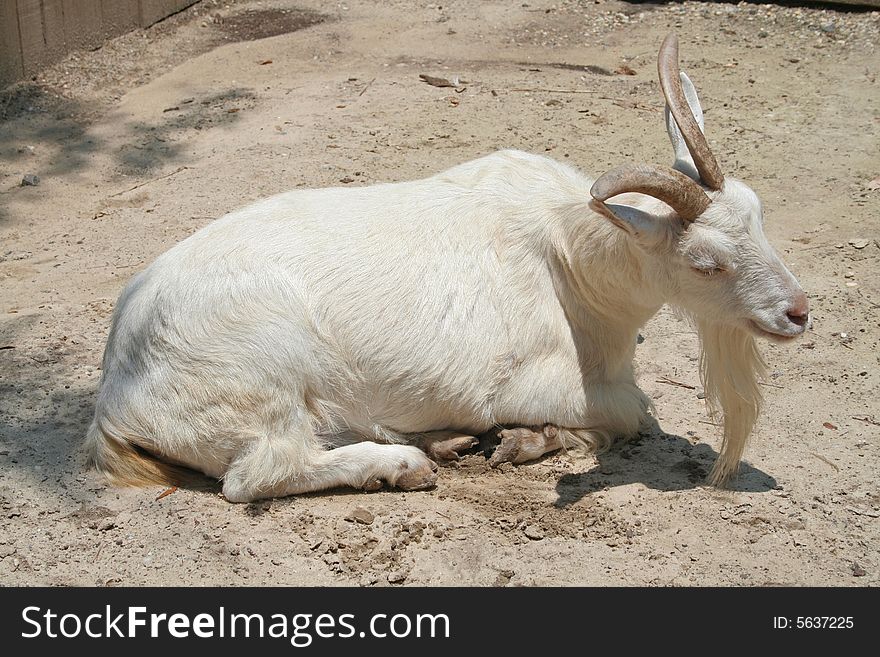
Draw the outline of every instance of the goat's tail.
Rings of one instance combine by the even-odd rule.
[[[166,486],[173,486],[182,484],[193,478],[195,473],[183,467],[164,462],[135,443],[132,439],[106,419],[96,416],[89,429],[86,438],[90,464],[113,485],[140,487],[155,485]]]

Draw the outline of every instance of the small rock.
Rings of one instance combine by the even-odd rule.
[[[862,249],[868,246],[870,242],[868,239],[860,238],[851,239],[848,243],[852,246],[857,249]]]
[[[830,23],[823,24],[820,29],[827,34],[833,33],[836,31],[836,27],[834,23],[828,22]]]
[[[378,578],[375,573],[369,572],[361,576],[360,582],[360,586],[373,586],[378,582]]]
[[[768,32],[764,30],[760,30],[757,34],[758,37],[761,38],[765,38],[769,36]]]
[[[115,528],[116,526],[115,522],[110,519],[106,519],[100,523],[97,528],[101,531],[108,531]]]
[[[511,570],[501,570],[498,574],[492,586],[503,587],[507,585],[513,577],[515,575],[515,571]]]
[[[23,176],[20,186],[36,186],[40,183],[40,178],[34,174],[27,174]]]
[[[347,515],[345,519],[362,524],[369,525],[374,521],[374,514],[362,507],[356,507]]]
[[[524,534],[531,540],[536,540],[534,541],[542,540],[545,536],[543,530],[539,527],[535,525],[527,525],[524,530]]]
[[[705,399],[706,397],[706,396],[705,392],[701,392],[703,391],[699,392],[696,395],[698,399]]]
[[[337,565],[341,563],[341,558],[338,554],[332,553],[328,553],[324,555],[323,554],[322,559],[327,565],[332,566]]]
[[[27,259],[32,257],[32,252],[27,251],[15,252],[11,251],[7,251],[6,253],[0,255],[0,262],[9,261],[14,261]]]
[[[407,575],[404,571],[396,570],[398,571],[393,571],[387,575],[388,582],[393,584],[397,583],[401,583],[407,579]]]
[[[867,573],[857,562],[853,562],[851,566],[852,570],[853,577],[864,577]]]

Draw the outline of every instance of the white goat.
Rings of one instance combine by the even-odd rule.
[[[667,302],[693,316],[702,341],[702,374],[708,401],[724,413],[724,443],[711,478],[720,484],[735,472],[760,407],[756,378],[763,366],[753,336],[787,339],[803,333],[809,320],[805,293],[763,236],[761,202],[744,183],[723,177],[703,135],[702,111],[691,81],[678,71],[677,38],[670,34],[660,50],[660,81],[667,100],[667,127],[676,155],[675,169],[649,165],[624,165],[593,182],[563,163],[516,151],[502,151],[419,181],[355,188],[296,191],[269,198],[219,219],[165,253],[130,282],[117,304],[104,358],[102,381],[87,442],[96,467],[116,484],[173,483],[187,467],[223,480],[223,494],[234,503],[349,485],[372,490],[387,483],[409,491],[434,485],[437,466],[415,443],[437,456],[451,458],[492,427],[509,427],[491,462],[524,462],[565,445],[601,446],[616,437],[634,435],[646,419],[650,401],[635,385],[632,363],[638,330]]]

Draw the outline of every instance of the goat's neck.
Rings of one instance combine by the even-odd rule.
[[[562,237],[558,242],[555,257],[558,267],[556,289],[577,340],[582,344],[582,360],[592,369],[602,370],[608,378],[617,378],[623,373],[631,373],[631,361],[638,331],[659,309],[665,300],[661,286],[662,272],[654,271],[654,265],[623,231],[606,219],[595,214],[584,205],[562,210],[566,216],[561,222]]]

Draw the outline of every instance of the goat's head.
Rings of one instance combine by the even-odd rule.
[[[703,348],[702,373],[710,407],[721,407],[725,422],[725,443],[711,479],[717,483],[723,482],[736,470],[745,442],[757,417],[761,396],[755,379],[764,366],[754,344],[754,335],[787,341],[806,331],[810,313],[805,293],[764,236],[762,206],[756,194],[742,182],[724,177],[703,133],[703,112],[695,89],[688,76],[678,70],[678,39],[671,33],[661,45],[658,68],[666,105],[667,130],[675,152],[673,168],[650,165],[624,165],[603,175],[593,184],[591,206],[629,234],[651,260],[671,303],[685,310],[698,324]],[[609,199],[623,194],[617,203],[605,203]]]

